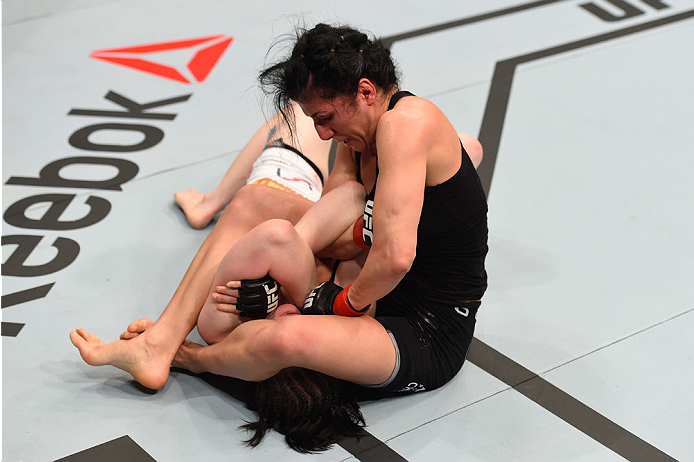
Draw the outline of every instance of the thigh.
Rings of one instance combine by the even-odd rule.
[[[225,210],[215,228],[235,227],[242,223],[249,230],[263,222],[275,218],[281,218],[296,224],[313,203],[304,197],[264,185],[246,185],[239,190]]]
[[[241,188],[220,219],[213,232],[219,236],[218,241],[227,243],[224,248],[209,249],[208,252],[216,252],[215,263],[217,269],[230,248],[248,232],[260,224],[270,219],[281,218],[295,224],[308,209],[312,203],[306,199],[291,193],[284,192],[270,187],[259,185],[252,185]],[[203,330],[215,333],[214,338],[222,338],[227,335],[241,323],[242,319],[235,314],[218,311],[214,302],[209,298],[214,291],[215,285],[222,285],[228,281],[215,280],[216,276],[211,281],[211,286],[207,288],[208,292],[207,301],[200,312],[197,322]]]
[[[267,330],[268,340],[282,338],[286,339],[287,349],[294,349],[284,361],[283,367],[296,366],[308,368],[341,379],[360,384],[373,385],[382,383],[390,377],[396,365],[396,354],[393,342],[383,326],[370,316],[352,317],[325,315],[298,315],[286,317],[277,327],[277,332]]]

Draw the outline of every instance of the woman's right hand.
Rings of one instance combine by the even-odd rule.
[[[241,286],[241,281],[230,281],[224,286],[216,286],[214,292],[211,297],[216,303],[216,308],[218,311],[235,314],[238,314],[236,307],[237,300],[239,295],[238,290]]]

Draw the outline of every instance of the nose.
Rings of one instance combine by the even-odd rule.
[[[327,140],[331,139],[334,135],[335,133],[332,129],[324,127],[324,126],[316,124],[314,124],[317,133],[319,137],[323,140]]]

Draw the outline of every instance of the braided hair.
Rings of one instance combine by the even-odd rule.
[[[310,453],[327,450],[335,443],[346,437],[359,437],[365,434],[362,428],[365,424],[364,420],[355,398],[347,392],[347,383],[315,371],[293,367],[284,370],[267,380],[257,383],[249,400],[248,407],[258,412],[259,418],[257,422],[250,422],[240,428],[254,432],[253,436],[245,442],[254,448],[259,444],[268,430],[272,429],[284,435],[287,443],[293,449],[302,453]]]
[[[340,96],[346,96],[352,99],[356,96],[360,79],[366,78],[379,88],[386,92],[398,86],[399,74],[391,57],[390,51],[379,38],[370,39],[366,34],[347,26],[333,26],[320,23],[310,30],[298,29],[295,42],[290,55],[283,60],[261,71],[259,78],[261,86],[265,93],[273,96],[275,109],[283,115],[286,121],[290,122],[289,116],[293,115],[286,110],[292,100],[296,101],[312,92],[323,98],[330,99]]]

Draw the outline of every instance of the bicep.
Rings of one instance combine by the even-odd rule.
[[[410,254],[413,259],[417,241],[417,232],[423,201],[426,178],[426,155],[416,145],[403,148],[394,146],[390,149],[384,149],[383,154],[379,156],[379,164],[380,170],[374,203],[373,217],[374,239],[374,249],[384,246],[386,251],[395,253],[395,256],[405,258]]]

